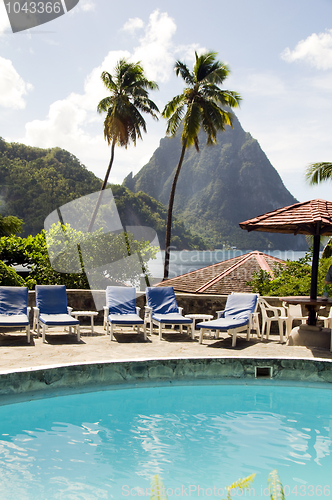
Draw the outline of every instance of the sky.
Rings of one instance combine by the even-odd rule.
[[[113,72],[116,63],[122,56],[133,62],[141,61],[148,78],[156,81],[160,88],[149,95],[161,110],[172,97],[182,91],[184,82],[174,74],[174,62],[179,59],[192,68],[195,51],[213,50],[218,53],[218,59],[228,64],[232,72],[222,87],[241,93],[242,103],[236,114],[243,128],[256,139],[289,190],[300,202],[319,197],[332,201],[331,184],[325,183],[313,188],[304,179],[305,170],[309,163],[332,160],[332,0],[211,0],[205,4],[197,0],[154,0],[115,2],[108,0],[82,0],[68,13],[50,22],[25,31],[12,33],[4,3],[0,0],[0,136],[6,140],[43,148],[61,147],[75,155],[85,167],[103,179],[109,161],[110,149],[103,137],[103,116],[96,112],[98,102],[109,94],[100,79],[102,71]],[[120,183],[131,172],[136,173],[148,162],[166,132],[166,122],[162,118],[158,121],[147,118],[148,133],[134,146],[124,149],[117,148],[109,182]]]

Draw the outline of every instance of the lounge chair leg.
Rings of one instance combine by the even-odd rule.
[[[27,338],[27,342],[30,343],[30,326],[29,324],[26,328]]]
[[[195,338],[195,331],[194,320],[193,323],[191,325],[191,337],[193,341]]]
[[[204,331],[206,331],[202,328],[200,329],[199,340],[199,344],[202,344]]]
[[[232,335],[232,347],[235,347],[236,346],[236,342],[237,334],[235,331]]]
[[[111,323],[110,327],[111,325],[110,332],[110,339],[112,342],[113,338],[113,331],[114,327],[113,323]]]
[[[159,327],[159,340],[162,340],[162,325],[160,322]]]
[[[146,326],[145,322],[143,325],[143,330],[144,338],[145,342],[147,339]]]
[[[80,325],[77,325],[76,330],[77,328],[77,341],[80,341]]]
[[[45,343],[45,333],[46,327],[44,324],[42,327],[42,342]]]

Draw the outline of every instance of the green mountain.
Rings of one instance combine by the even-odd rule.
[[[200,152],[198,154],[193,146],[187,150],[177,186],[173,213],[185,223],[185,227],[205,238],[213,248],[221,248],[225,245],[245,249],[307,249],[307,244],[304,237],[300,236],[254,232],[248,233],[240,229],[238,224],[243,221],[283,206],[298,202],[285,187],[279,175],[272,165],[256,140],[242,129],[238,119],[234,116],[234,128],[226,127],[225,132],[218,134],[217,146],[207,146],[204,132],[199,135]],[[174,138],[164,138],[148,163],[134,177],[131,173],[124,181],[124,185],[135,192],[143,191],[167,206],[172,182],[181,151],[180,133]]]
[[[15,143],[8,143],[0,137],[0,214],[4,216],[11,214],[24,220],[22,236],[35,235],[43,229],[45,218],[57,208],[73,200],[99,190],[102,182],[91,172],[86,169],[75,156],[60,148],[42,149]],[[166,213],[166,209],[163,205],[144,193],[133,193],[123,186],[111,185],[112,190],[123,226],[148,226],[156,230],[162,247],[164,245]],[[172,242],[178,249],[204,249],[208,246],[201,238],[192,234],[184,228],[183,223],[176,219]]]

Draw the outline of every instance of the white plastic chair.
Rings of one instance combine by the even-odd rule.
[[[286,302],[283,302],[283,306],[286,311],[286,315],[278,318],[280,337],[280,341],[282,342],[284,341],[283,336],[283,324],[286,323],[286,338],[287,340],[292,329],[294,320],[301,320],[304,325],[309,317],[304,315],[303,317],[301,304],[286,304]]]
[[[270,332],[272,320],[278,322],[279,330],[279,335],[280,333],[279,318],[287,315],[284,307],[279,307],[270,305],[264,298],[260,297],[259,296],[258,300],[262,316],[262,325],[261,340],[263,339],[265,332],[266,328],[266,338],[269,339]]]

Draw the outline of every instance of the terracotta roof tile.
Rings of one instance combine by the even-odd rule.
[[[232,292],[250,292],[251,288],[245,283],[251,280],[254,272],[258,272],[262,269],[273,274],[273,270],[276,264],[284,265],[285,261],[257,251],[255,251],[224,261],[197,270],[156,284],[155,286],[173,286],[174,290],[189,293],[224,294],[229,294]]]

